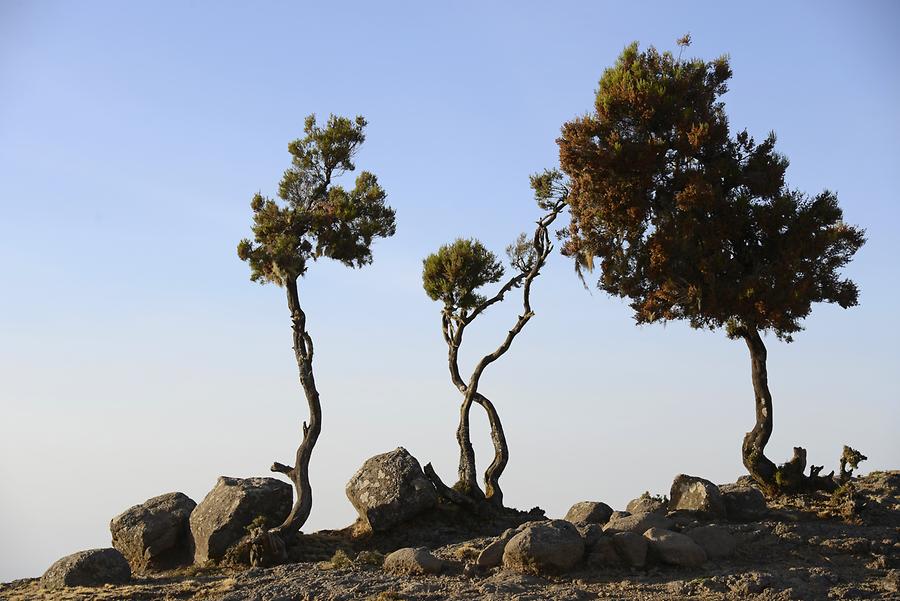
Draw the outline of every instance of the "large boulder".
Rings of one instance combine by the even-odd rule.
[[[522,573],[541,574],[549,574],[565,572],[581,562],[584,554],[584,542],[577,528],[570,522],[563,520],[550,521],[531,524],[509,540],[505,547],[503,557],[503,566],[508,569]]]
[[[424,547],[418,548],[403,548],[389,554],[384,558],[383,569],[395,575],[412,575],[437,574],[441,572],[444,566],[444,562],[430,553],[428,549]]]
[[[627,504],[626,509],[630,514],[643,513],[647,513],[651,512],[665,515],[668,509],[668,500],[664,497],[655,497],[650,495],[649,492],[645,492],[639,497],[632,500]]]
[[[612,508],[603,502],[583,501],[574,504],[568,511],[564,519],[576,525],[597,524],[605,524],[613,513]]]
[[[266,527],[278,526],[288,515],[292,506],[292,486],[273,478],[250,478],[244,479],[221,476],[212,489],[190,515],[190,529],[194,544],[194,562],[201,565],[209,561],[221,560],[229,548],[248,534],[248,526],[259,517],[264,518]]]
[[[55,589],[72,586],[98,586],[108,584],[123,584],[128,582],[131,577],[130,567],[124,556],[117,550],[113,548],[104,548],[82,551],[63,557],[50,566],[40,579],[41,586],[48,589]]]
[[[725,504],[718,487],[711,482],[699,477],[680,474],[673,481],[670,494],[669,511],[675,511],[682,510],[695,512],[707,516],[715,518],[724,518],[726,514]]]
[[[431,482],[426,478],[418,461],[405,448],[399,447],[393,451],[375,456],[367,460],[346,485],[346,494],[362,520],[371,530],[377,532],[387,530],[436,505],[438,497],[437,492]]]
[[[604,531],[611,535],[620,532],[634,532],[642,535],[647,529],[654,527],[665,529],[672,527],[673,522],[665,516],[655,512],[648,512],[629,515],[613,516],[603,527]]]
[[[750,485],[738,483],[724,484],[718,487],[724,502],[728,521],[747,522],[760,520],[767,514],[768,508],[763,493],[758,489]]]
[[[195,502],[181,492],[173,492],[152,498],[123,512],[111,520],[110,525],[113,547],[122,553],[134,571],[141,572],[150,569],[165,569],[191,563],[191,544],[189,518],[191,513],[196,506]]]
[[[647,530],[644,535],[648,542],[650,552],[662,562],[681,567],[699,567],[707,560],[706,552],[696,542],[686,535],[654,527]]]
[[[685,532],[685,534],[703,548],[706,554],[709,559],[720,559],[729,557],[733,555],[737,545],[737,541],[726,527],[715,525],[706,525]]]

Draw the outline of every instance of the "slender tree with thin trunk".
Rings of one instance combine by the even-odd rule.
[[[596,95],[594,112],[564,124],[559,140],[561,167],[572,183],[569,201],[572,220],[562,252],[576,260],[576,269],[593,268],[595,257],[600,261],[599,287],[610,294],[630,299],[637,323],[685,319],[695,328],[724,328],[729,337],[744,340],[750,353],[756,420],[742,444],[743,463],[755,480],[770,493],[833,485],[830,478],[819,477],[820,466],[805,477],[806,451],[798,446],[792,459],[779,468],[763,452],[773,430],[772,398],[768,384],[763,333],[770,332],[789,343],[816,302],[829,302],[845,308],[858,304],[858,286],[838,274],[865,241],[863,231],[845,223],[835,194],[827,190],[813,197],[785,185],[787,159],[775,151],[774,133],[758,144],[745,130],[732,137],[721,97],[732,74],[727,57],[712,61],[686,60],[651,48],[641,53],[636,43],[626,48],[613,67],[604,72]],[[689,46],[688,35],[678,45]]]
[[[441,315],[441,330],[448,349],[448,363],[451,381],[463,396],[456,436],[460,451],[458,481],[454,488],[456,492],[476,501],[487,500],[492,507],[503,508],[503,495],[499,480],[508,462],[509,452],[501,420],[493,403],[479,389],[480,380],[486,368],[508,351],[514,339],[534,315],[530,301],[531,286],[552,250],[548,228],[566,205],[567,189],[561,184],[562,176],[557,172],[549,171],[531,178],[536,198],[545,215],[538,221],[534,234],[530,239],[524,233],[506,250],[514,273],[489,299],[479,292],[483,286],[501,281],[505,271],[501,262],[476,239],[460,239],[441,247],[423,261],[423,287],[430,298],[443,303]],[[459,352],[466,328],[491,306],[501,301],[514,288],[522,288],[523,310],[499,346],[479,360],[467,379],[463,378],[459,364]],[[475,456],[470,434],[470,414],[473,403],[481,406],[487,414],[495,456],[484,475],[485,490],[481,490],[477,482]]]
[[[304,137],[291,142],[288,147],[293,164],[285,171],[278,188],[278,200],[256,194],[251,201],[254,240],[244,239],[238,244],[238,256],[251,267],[251,279],[260,283],[272,283],[285,289],[292,330],[294,353],[309,412],[309,420],[302,423],[302,438],[292,467],[275,461],[270,470],[285,474],[294,484],[296,496],[292,509],[284,522],[268,532],[282,538],[292,537],[308,519],[312,506],[312,491],[308,471],[312,453],[321,431],[322,411],[313,371],[314,347],[300,299],[298,283],[312,261],[326,256],[350,267],[361,267],[372,262],[371,245],[376,238],[392,236],[395,232],[395,212],[385,202],[386,194],[372,173],[362,171],[350,190],[335,182],[340,176],[355,169],[353,159],[364,138],[365,119],[358,117],[354,120],[332,115],[323,127],[316,124],[315,115],[310,115],[305,122]]]

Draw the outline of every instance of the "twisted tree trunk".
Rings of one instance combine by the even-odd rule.
[[[499,480],[509,460],[509,452],[502,424],[496,410],[491,401],[476,391],[471,393],[467,392],[460,410],[460,422],[457,432],[457,438],[460,448],[460,458],[456,490],[475,498],[486,498],[495,507],[502,507],[503,494],[499,484]],[[485,488],[483,493],[476,481],[475,453],[471,442],[469,422],[472,403],[478,403],[486,412],[491,430],[491,437],[494,449],[494,458],[484,475]]]
[[[478,392],[474,397],[487,414],[491,430],[491,437],[495,453],[494,458],[484,475],[486,499],[494,506],[498,508],[503,507],[503,493],[499,484],[499,480],[509,460],[509,452],[502,424],[496,410],[491,401]]]
[[[460,454],[458,470],[458,481],[454,488],[459,492],[477,499],[484,498],[484,494],[477,484],[475,454],[470,435],[470,411],[473,401],[474,391],[470,389],[464,393],[464,400],[460,409],[460,419],[456,435],[460,450]]]
[[[768,386],[766,365],[767,351],[759,332],[754,328],[745,328],[741,335],[749,348],[751,360],[752,382],[754,388],[756,421],[753,429],[745,434],[742,447],[743,462],[750,475],[767,491],[776,492],[778,488],[776,477],[778,471],[776,465],[764,455],[764,451],[773,431],[772,398]]]
[[[498,413],[491,401],[478,392],[480,378],[485,368],[508,351],[514,339],[534,315],[530,303],[530,291],[533,280],[538,276],[552,249],[549,234],[549,227],[566,205],[564,200],[556,203],[538,223],[533,237],[534,259],[529,269],[510,278],[493,297],[483,302],[470,314],[455,315],[445,312],[442,318],[442,330],[448,346],[448,362],[452,381],[464,396],[457,433],[460,455],[458,474],[459,480],[453,488],[476,499],[486,499],[497,508],[503,508],[503,495],[499,480],[509,460],[509,449]],[[465,327],[492,305],[502,300],[507,292],[519,286],[523,287],[523,312],[498,348],[481,359],[467,382],[463,382],[458,365],[458,353]],[[475,455],[470,436],[470,413],[473,402],[477,403],[486,411],[491,429],[491,437],[494,448],[494,459],[485,472],[485,491],[481,490],[477,483]]]
[[[321,406],[313,374],[313,342],[306,329],[306,317],[300,305],[296,279],[288,279],[285,284],[293,331],[293,345],[299,372],[299,379],[305,394],[309,410],[309,422],[304,421],[302,427],[303,437],[296,454],[294,467],[275,462],[271,467],[272,471],[286,474],[293,482],[296,492],[296,499],[291,511],[283,523],[271,531],[281,536],[289,536],[299,531],[309,517],[312,506],[312,491],[309,479],[308,470],[312,452],[321,431]]]

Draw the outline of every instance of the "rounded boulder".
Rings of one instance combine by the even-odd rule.
[[[554,520],[530,525],[511,538],[505,547],[503,557],[503,566],[508,569],[524,573],[539,574],[551,574],[564,572],[573,568],[582,561],[585,550],[583,538],[576,527],[570,522],[563,520]]]

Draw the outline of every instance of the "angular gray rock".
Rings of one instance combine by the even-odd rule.
[[[293,491],[289,484],[273,478],[248,478],[244,479],[221,476],[215,486],[196,507],[190,516],[189,523],[194,546],[194,562],[199,565],[222,559],[228,549],[248,534],[247,527],[259,516],[264,517],[266,527],[274,527],[282,523],[289,513],[292,505]]]
[[[650,496],[649,492],[645,492],[639,497],[632,500],[627,504],[626,509],[630,514],[641,513],[647,513],[651,512],[665,515],[668,509],[668,503],[667,499]]]
[[[619,532],[613,535],[612,540],[615,548],[619,555],[629,567],[642,568],[646,565],[646,560],[648,548],[648,542],[646,538],[640,534],[633,532]]]
[[[196,506],[195,502],[181,492],[174,492],[151,498],[141,504],[134,506],[110,520],[110,529],[113,547],[120,551],[135,572],[142,572],[149,569],[166,569],[191,563],[191,543],[189,519],[191,513]]]
[[[503,566],[508,569],[522,573],[539,574],[551,574],[565,572],[582,561],[584,553],[584,542],[576,527],[570,522],[563,520],[550,521],[531,524],[513,537],[506,545],[503,556]]]
[[[348,498],[358,513],[362,521],[368,525],[371,530],[377,532],[387,530],[432,507],[437,503],[438,494],[431,482],[426,478],[418,461],[405,448],[399,447],[393,451],[369,458],[349,481],[345,491]]]
[[[661,561],[668,564],[683,567],[700,567],[707,559],[705,551],[696,542],[686,535],[654,527],[647,530],[644,535],[648,542],[650,552]]]
[[[430,553],[428,549],[424,547],[418,548],[403,548],[389,554],[384,558],[383,569],[395,575],[408,575],[439,574],[444,566],[444,562]]]
[[[683,474],[679,474],[675,478],[672,485],[670,494],[669,511],[683,510],[696,512],[711,517],[726,517],[726,511],[724,501],[718,487],[711,482],[702,478]]]
[[[106,584],[123,584],[128,582],[131,577],[130,567],[124,556],[114,548],[105,548],[81,551],[64,557],[52,564],[40,579],[41,586],[48,589],[56,589],[71,586],[98,586]]]
[[[576,526],[584,541],[586,548],[590,548],[601,538],[608,535],[604,532],[600,524],[587,524],[585,525]]]
[[[597,524],[605,524],[613,513],[613,509],[603,502],[583,501],[574,504],[568,511],[564,519],[576,525]]]
[[[760,520],[767,514],[768,508],[763,493],[755,487],[737,483],[732,484],[723,484],[718,487],[724,502],[728,520],[738,522],[748,522]]]
[[[673,522],[661,514],[653,512],[642,513],[611,518],[603,528],[605,532],[612,534],[619,532],[634,532],[638,534],[642,534],[648,529],[654,527],[663,529],[667,529],[671,527]]]
[[[706,525],[687,531],[684,533],[702,547],[709,559],[720,559],[729,557],[734,554],[737,544],[737,540],[726,527],[715,525]]]

